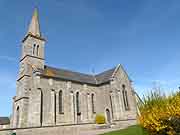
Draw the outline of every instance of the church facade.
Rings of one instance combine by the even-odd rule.
[[[135,93],[132,87],[131,81],[122,66],[120,65],[96,75],[91,75],[72,71],[64,69],[60,69],[45,65],[45,61],[44,52],[46,40],[41,35],[37,9],[35,10],[27,33],[25,37],[22,41],[22,54],[20,60],[20,67],[17,82],[17,88],[16,95],[13,99],[13,111],[10,124],[11,128],[37,127],[44,126],[51,126],[69,124],[94,124],[96,115],[100,114],[105,116],[106,120],[106,123],[119,123],[122,121],[127,121],[131,126],[132,121],[136,121],[137,110],[136,109]]]

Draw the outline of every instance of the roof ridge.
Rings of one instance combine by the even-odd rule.
[[[47,77],[54,77],[56,78],[68,80],[75,81],[82,83],[87,83],[95,85],[97,85],[109,82],[111,79],[114,72],[116,68],[117,67],[112,68],[100,73],[95,75],[96,74],[88,74],[79,72],[66,69],[58,68],[45,65],[44,72],[43,70],[42,75],[46,76]],[[52,76],[45,73],[49,71],[50,73],[51,71],[54,72],[54,75]]]
[[[78,73],[90,76],[95,77],[104,73],[111,70],[116,70],[117,66],[114,67],[106,70],[97,74],[93,75],[93,74],[84,73],[76,71],[73,71],[69,69],[59,68],[46,65],[44,66],[47,67],[58,70],[60,69],[61,70],[69,71],[74,73]]]

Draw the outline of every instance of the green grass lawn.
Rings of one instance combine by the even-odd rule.
[[[115,131],[103,134],[104,135],[149,135],[143,128],[138,125],[134,125],[136,126],[131,126],[126,129],[118,130],[120,131]]]

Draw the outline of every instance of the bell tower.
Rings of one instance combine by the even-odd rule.
[[[39,10],[35,9],[29,26],[28,31],[25,37],[22,41],[22,53],[20,61],[20,68],[19,77],[21,77],[24,75],[30,75],[31,77],[32,72],[28,67],[34,69],[32,68],[43,69],[44,67],[44,48],[45,40],[42,36],[40,31],[40,27],[38,15],[38,11]],[[26,69],[25,67],[26,64]],[[26,72],[23,72],[24,71]]]
[[[45,40],[42,36],[40,29],[40,27],[38,15],[38,11],[39,10],[35,9],[29,26],[28,31],[26,35],[22,41],[22,49],[19,67],[19,73],[17,81],[17,86],[16,97],[14,98],[13,115],[13,127],[27,127],[28,113],[29,97],[29,93],[33,88],[33,73],[39,70],[43,70],[44,68],[44,61],[45,63],[44,56],[44,48]]]
[[[20,66],[18,78],[17,83],[17,87],[19,83],[21,87],[22,85],[23,87],[23,89],[17,89],[17,97],[24,97],[28,96],[28,89],[31,89],[32,76],[33,72],[37,71],[38,70],[43,70],[44,68],[44,61],[45,63],[44,56],[44,48],[45,40],[42,36],[40,31],[40,27],[38,15],[38,11],[39,10],[35,9],[29,26],[28,31],[26,35],[22,41],[22,52],[20,60]],[[26,81],[23,81],[24,80]]]

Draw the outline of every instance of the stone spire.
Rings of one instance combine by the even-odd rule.
[[[40,27],[38,15],[38,11],[36,7],[35,9],[31,20],[31,22],[29,26],[28,33],[26,34],[30,34],[34,36],[41,37]]]

